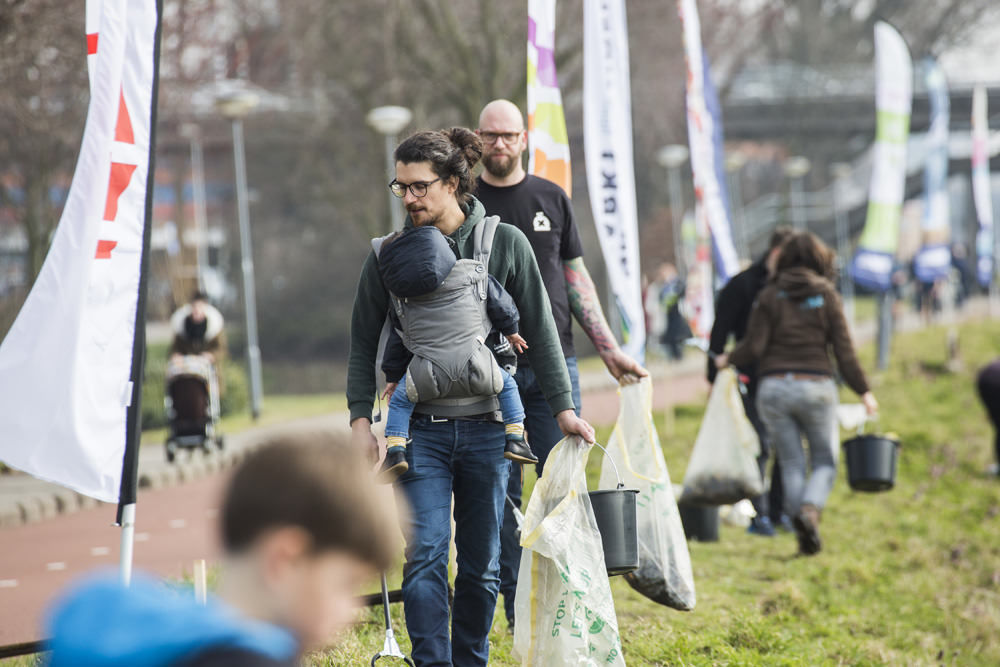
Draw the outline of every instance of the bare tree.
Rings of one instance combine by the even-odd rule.
[[[5,94],[0,97],[0,162],[5,165],[5,178],[0,179],[0,203],[11,210],[27,241],[27,270],[31,280],[37,274],[48,248],[51,235],[57,222],[82,133],[88,97],[83,8],[81,3],[68,5],[58,0],[40,0],[31,3],[7,2],[0,12],[0,35],[3,56],[0,60],[0,78],[4,83]]]

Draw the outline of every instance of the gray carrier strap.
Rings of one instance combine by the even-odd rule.
[[[499,412],[499,400],[496,395],[484,397],[452,398],[441,398],[416,404],[414,408],[414,414],[426,414],[445,418],[484,414],[494,412]]]
[[[388,237],[392,235],[391,234],[380,237],[374,238],[370,241],[376,258],[379,258],[380,250],[382,245]]]
[[[499,220],[499,216],[488,216],[478,225],[474,229],[474,259],[482,263],[485,268],[485,272],[478,284],[481,299],[487,299],[488,283],[489,261],[494,237]]]

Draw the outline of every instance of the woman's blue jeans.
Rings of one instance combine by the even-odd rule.
[[[396,483],[408,503],[406,563],[402,588],[407,629],[412,643],[412,657],[419,666],[487,665],[489,656],[488,634],[491,627],[499,588],[500,529],[509,469],[508,460],[504,458],[505,431],[501,424],[486,421],[438,420],[419,414],[410,423],[411,442],[405,450],[409,468]],[[453,494],[457,567],[449,642],[448,564]]]

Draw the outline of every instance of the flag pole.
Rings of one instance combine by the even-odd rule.
[[[141,258],[132,356],[131,379],[131,395],[126,418],[126,442],[116,519],[116,525],[121,526],[121,538],[119,572],[122,583],[128,585],[131,581],[138,477],[138,458],[142,427],[141,420],[141,406],[146,344],[145,334],[149,267],[149,261],[154,185],[157,107],[158,103],[159,68],[163,5],[162,0],[156,0],[157,23],[154,36],[153,53],[153,78],[150,108],[149,155],[146,186]]]

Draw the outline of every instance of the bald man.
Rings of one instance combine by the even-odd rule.
[[[633,382],[649,373],[621,350],[605,318],[593,282],[583,262],[583,250],[569,198],[558,184],[525,172],[521,157],[527,147],[527,136],[522,115],[517,106],[506,100],[494,100],[485,106],[480,115],[478,133],[484,143],[482,161],[485,168],[478,180],[476,194],[489,215],[498,215],[503,222],[516,226],[527,236],[539,266],[551,306],[573,387],[573,398],[578,414],[581,406],[578,372],[573,344],[571,316],[575,317],[595,347],[612,376],[624,383]],[[530,444],[539,459],[536,469],[540,477],[548,454],[563,436],[524,356],[520,355],[515,376],[526,412],[525,424]],[[511,507],[507,503],[501,531],[501,586],[507,619],[512,629],[514,622],[514,597],[521,552]],[[511,472],[508,485],[508,497],[520,508],[522,475]]]

